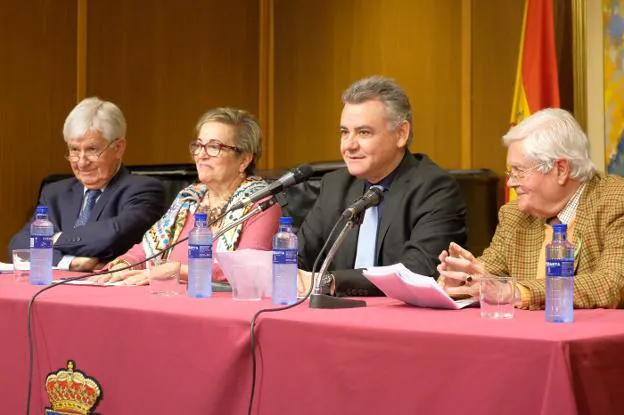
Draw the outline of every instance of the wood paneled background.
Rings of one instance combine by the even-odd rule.
[[[524,0],[21,0],[0,0],[0,198],[0,213],[6,225],[0,228],[0,246],[6,247],[10,237],[24,223],[34,207],[40,179],[49,174],[70,171],[63,158],[62,126],[65,116],[82,95],[96,95],[119,104],[128,119],[127,164],[190,162],[186,145],[193,136],[195,122],[204,110],[217,106],[239,106],[259,115],[265,133],[263,168],[285,168],[304,162],[339,159],[338,132],[341,92],[355,80],[375,73],[394,77],[408,92],[414,108],[415,141],[411,150],[426,152],[444,168],[489,168],[500,173],[504,170],[505,151],[499,139],[508,128]],[[3,248],[1,260],[8,260]]]
[[[442,165],[450,167],[460,167],[460,101],[461,9],[457,0],[416,1],[394,0],[275,0],[275,90],[275,128],[273,132],[275,143],[275,164],[290,165],[313,160],[331,160],[340,158],[338,128],[341,109],[341,92],[353,81],[375,73],[393,77],[403,86],[410,97],[413,108],[414,136],[413,150],[425,152]]]
[[[62,135],[63,120],[76,102],[76,0],[0,0],[0,212],[2,223],[0,230],[0,260],[8,261],[7,250],[9,239],[31,216],[36,205],[36,197],[41,179],[54,172],[70,172],[69,167],[63,157],[65,147]]]
[[[87,10],[86,96],[96,95],[119,104],[128,120],[128,144],[125,162],[133,164],[191,162],[187,145],[194,137],[195,123],[206,110],[219,106],[232,106],[246,109],[254,114],[258,114],[259,56],[259,0],[89,0]]]
[[[471,116],[472,121],[471,140],[471,163],[473,168],[487,168],[502,174],[505,168],[506,149],[501,145],[501,138],[509,128],[517,65],[524,1],[520,0],[473,0],[472,15],[472,51],[471,55],[472,75]]]

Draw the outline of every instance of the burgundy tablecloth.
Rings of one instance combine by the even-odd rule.
[[[624,312],[617,310],[577,311],[574,325],[545,324],[543,312],[518,311],[513,321],[483,321],[476,309],[453,311],[417,309],[384,298],[368,299],[368,308],[344,310],[314,310],[304,307],[262,315],[257,326],[259,369],[254,413],[259,414],[485,414],[618,414],[624,407],[624,394],[621,387],[624,368]],[[249,322],[254,312],[271,302],[233,302],[228,294],[218,294],[210,300],[151,296],[145,287],[93,287],[63,286],[41,294],[34,307],[33,325],[36,345],[34,383],[31,413],[40,415],[49,404],[43,387],[45,376],[75,359],[77,368],[96,378],[103,388],[103,398],[96,412],[103,414],[245,414],[250,387]],[[24,413],[27,373],[26,307],[29,298],[39,289],[23,283],[11,283],[6,275],[0,277],[0,391],[1,413]]]

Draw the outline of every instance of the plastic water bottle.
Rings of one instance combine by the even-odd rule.
[[[207,217],[206,213],[195,213],[195,224],[189,235],[188,256],[188,281],[187,296],[197,298],[207,298],[212,296],[212,252],[213,236],[211,231],[207,224]]]
[[[273,250],[272,302],[275,304],[284,305],[294,304],[297,300],[297,264],[298,242],[297,237],[292,230],[292,217],[281,217],[279,223],[279,231],[274,235],[272,244]]]
[[[550,322],[565,323],[573,322],[574,277],[574,245],[567,240],[567,224],[555,224],[553,227],[553,238],[551,242],[547,244],[545,257],[546,261],[546,321]]]
[[[52,242],[54,231],[54,226],[48,219],[48,207],[41,205],[36,208],[35,219],[30,226],[30,264],[29,283],[35,285],[49,285],[52,281],[52,271],[53,253]]]

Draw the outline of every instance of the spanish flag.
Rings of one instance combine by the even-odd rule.
[[[556,54],[553,7],[552,0],[525,0],[525,4],[517,72],[511,118],[511,125],[515,125],[540,109],[560,106],[557,63]],[[508,201],[515,199],[515,194],[512,189],[508,189],[507,196]]]

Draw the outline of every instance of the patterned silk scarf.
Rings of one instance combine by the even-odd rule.
[[[201,201],[209,190],[205,184],[197,183],[189,186],[179,192],[171,206],[161,219],[152,226],[143,236],[142,245],[147,257],[151,256],[169,246],[177,241],[189,215],[191,220]],[[259,177],[253,176],[245,179],[232,196],[228,204],[227,209],[234,204],[243,199],[266,187],[267,183]],[[234,250],[242,230],[242,224],[238,224],[220,237],[217,242],[217,252]],[[221,227],[222,228],[241,218],[250,210],[251,206],[228,213],[222,222]],[[163,259],[167,259],[170,250],[161,255]]]

